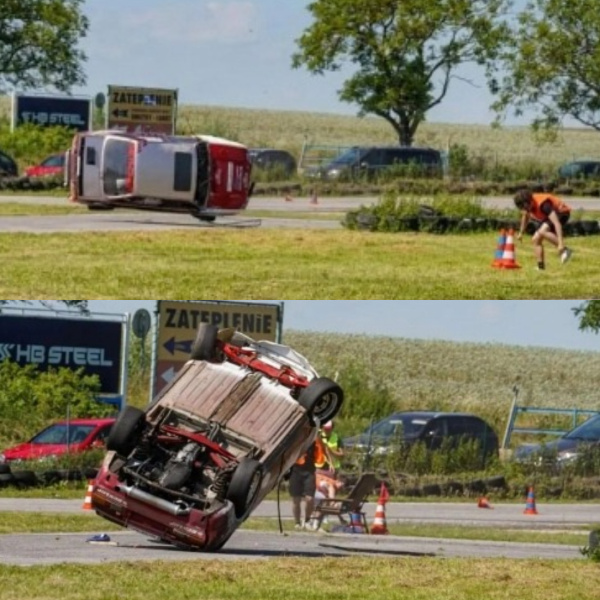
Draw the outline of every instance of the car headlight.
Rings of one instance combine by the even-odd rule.
[[[573,462],[577,459],[578,455],[578,450],[573,449],[560,452],[557,456],[557,461],[563,464]]]

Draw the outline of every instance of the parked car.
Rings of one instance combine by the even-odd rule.
[[[4,152],[0,150],[0,177],[5,176],[18,176],[18,167],[16,161],[10,156]]]
[[[481,418],[473,414],[425,411],[408,411],[394,413],[374,424],[362,433],[356,436],[344,438],[344,448],[353,449],[373,455],[384,454],[396,447],[422,442],[431,450],[439,449],[448,439],[457,444],[463,441],[478,441],[483,458],[497,455],[499,446],[497,434],[491,426]]]
[[[70,200],[87,205],[91,209],[133,208],[164,212],[187,213],[202,220],[213,221],[217,216],[234,214],[246,208],[252,191],[250,179],[251,169],[247,148],[239,143],[208,135],[174,136],[143,134],[131,134],[115,130],[77,133],[67,156],[67,173],[66,182],[70,189]]]
[[[63,153],[53,154],[47,157],[38,164],[25,168],[25,175],[29,177],[64,176],[65,154],[63,151]]]
[[[600,415],[592,417],[563,435],[553,440],[543,443],[523,444],[514,449],[513,458],[518,462],[534,462],[538,464],[547,463],[551,464],[555,463],[559,466],[567,464],[576,460],[583,450],[595,446],[600,446]]]
[[[354,146],[345,151],[325,165],[306,172],[309,177],[317,177],[329,180],[343,178],[372,177],[386,170],[398,165],[412,165],[424,175],[443,175],[443,163],[441,153],[435,149],[414,147],[396,146],[389,146],[381,147],[377,146],[365,147]]]
[[[588,160],[580,160],[567,163],[559,167],[558,172],[559,178],[564,179],[583,179],[596,177],[600,177],[600,161]]]
[[[249,157],[253,167],[262,170],[277,171],[289,178],[297,172],[297,163],[295,158],[287,151],[270,148],[249,148]]]
[[[15,461],[26,461],[35,460],[72,453],[79,453],[96,448],[105,448],[106,440],[116,419],[112,418],[82,418],[56,422],[39,432],[28,441],[4,450],[0,455],[0,463],[9,463]]]
[[[316,438],[320,423],[332,419],[342,407],[343,391],[337,383],[318,374],[306,359],[289,347],[266,341],[256,341],[231,329],[218,331],[214,325],[204,323],[199,326],[189,361],[181,368],[176,377],[154,400],[145,412],[130,406],[121,414],[107,442],[108,452],[96,480],[91,502],[98,515],[118,524],[143,532],[180,547],[213,551],[222,547],[237,528],[283,477]]]

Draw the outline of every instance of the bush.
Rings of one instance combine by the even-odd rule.
[[[68,415],[72,418],[87,416],[98,417],[109,414],[114,410],[109,406],[99,402],[95,399],[101,389],[98,377],[84,375],[82,370],[75,371],[65,368],[45,372],[39,371],[35,365],[20,366],[16,363],[4,360],[0,365],[0,413],[2,417],[0,424],[0,440],[3,447],[22,442],[53,421],[63,419]]]

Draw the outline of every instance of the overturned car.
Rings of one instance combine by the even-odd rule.
[[[98,473],[92,496],[92,505],[98,515],[125,527],[131,528],[179,547],[212,551],[219,550],[269,492],[276,487],[285,474],[315,439],[320,423],[332,419],[339,411],[343,402],[343,390],[334,380],[319,376],[306,359],[289,347],[265,341],[256,341],[234,330],[220,330],[204,322],[199,327],[189,360],[169,385],[157,396],[146,410],[128,407],[121,413],[107,441],[107,454]]]

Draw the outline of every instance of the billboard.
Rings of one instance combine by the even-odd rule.
[[[198,325],[202,322],[212,323],[220,328],[233,327],[256,339],[280,342],[283,316],[283,305],[279,303],[264,303],[221,301],[157,301],[157,322],[154,358],[152,397],[161,391],[174,377],[177,372],[189,358]]]
[[[177,104],[177,90],[109,85],[108,90],[107,115],[107,128],[112,129],[118,129],[134,133],[158,133],[170,135],[175,134],[175,127]]]
[[[91,129],[91,99],[82,97],[29,95],[21,94],[13,94],[12,129],[20,125],[27,123],[43,126],[63,126],[80,131],[87,131]]]
[[[122,359],[126,333],[126,322],[121,321],[95,320],[91,318],[63,317],[32,315],[14,315],[0,314],[0,362],[8,359],[21,365],[34,364],[42,371],[64,367],[76,370],[82,367],[87,375],[99,375],[102,396],[118,396],[123,394],[124,363]]]

